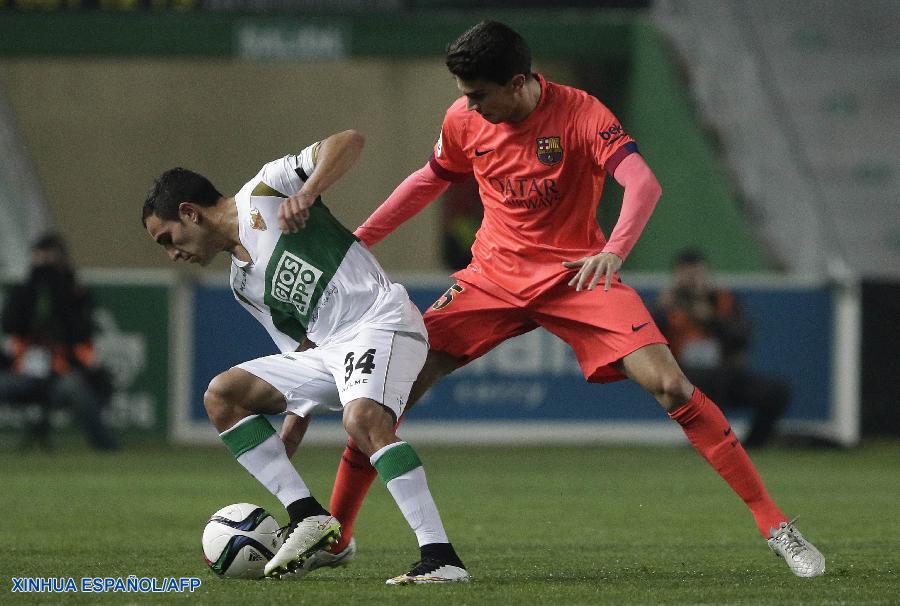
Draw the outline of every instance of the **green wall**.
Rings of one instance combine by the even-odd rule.
[[[0,14],[0,74],[47,195],[55,221],[72,239],[73,252],[80,265],[141,267],[162,265],[165,261],[141,229],[137,210],[154,175],[178,163],[208,174],[225,191],[234,191],[265,162],[343,128],[358,128],[369,137],[360,164],[325,198],[341,219],[354,227],[410,172],[423,164],[429,153],[445,110],[457,92],[440,59],[445,44],[474,22],[488,16],[507,21],[529,39],[538,69],[557,81],[585,87],[615,108],[659,177],[665,193],[644,236],[628,260],[628,269],[659,271],[667,269],[672,252],[688,244],[706,249],[718,270],[753,271],[765,268],[765,261],[707,142],[668,54],[654,30],[640,20],[613,13],[519,11],[512,13],[397,15],[273,19],[226,15]],[[400,271],[440,271],[438,211],[431,207],[375,249],[387,268]],[[628,66],[623,91],[592,90],[579,80],[586,68],[606,65]],[[614,221],[622,190],[609,179],[602,217],[605,226]]]
[[[723,167],[709,143],[683,83],[678,76],[674,62],[657,31],[643,23],[636,23],[633,41],[633,67],[626,106],[633,133],[641,145],[641,150],[662,184],[663,194],[645,233],[629,259],[629,267],[650,270],[667,269],[666,263],[681,247],[690,246],[705,251],[713,267],[721,271],[762,271],[769,268],[748,219],[740,211],[734,191],[724,173]]]

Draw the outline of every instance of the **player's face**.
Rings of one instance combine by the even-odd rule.
[[[710,282],[709,272],[706,263],[683,263],[678,265],[675,270],[677,284],[685,288],[696,290],[702,290],[708,287]]]
[[[182,261],[199,264],[203,266],[207,265],[215,255],[215,249],[210,246],[209,237],[201,226],[190,218],[181,217],[180,220],[164,220],[154,215],[150,215],[146,221],[147,231],[154,240],[164,248],[171,261]]]
[[[493,82],[482,80],[463,80],[456,77],[457,86],[460,91],[467,99],[467,106],[469,110],[477,112],[486,120],[494,124],[498,124],[503,122],[514,121],[519,105],[519,92],[521,87],[518,83],[518,79],[514,78],[504,85],[499,85]]]

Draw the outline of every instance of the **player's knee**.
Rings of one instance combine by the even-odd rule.
[[[232,383],[227,371],[214,377],[208,386],[203,398],[204,406],[210,419],[214,420],[225,415],[234,405]]]
[[[359,434],[361,433],[365,424],[363,421],[354,409],[346,408],[344,411],[342,419],[343,426],[350,439],[357,443]]]
[[[343,417],[343,427],[355,444],[361,451],[370,456],[381,447],[391,442],[394,435],[393,428],[395,421],[386,408],[372,401],[356,401],[345,407]]]
[[[650,391],[666,410],[671,410],[682,405],[690,399],[693,392],[693,386],[683,373],[679,372],[665,372],[660,374],[655,382],[653,387]]]
[[[369,406],[359,405],[345,409],[343,417],[343,425],[350,438],[358,444],[368,441],[373,424],[372,414]]]

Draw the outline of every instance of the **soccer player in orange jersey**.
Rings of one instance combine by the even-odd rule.
[[[427,164],[407,178],[355,233],[368,246],[376,243],[440,195],[450,183],[474,174],[486,212],[472,248],[472,264],[453,275],[457,282],[425,313],[431,351],[410,397],[411,403],[439,378],[481,356],[506,339],[542,326],[572,346],[587,381],[603,383],[628,378],[645,388],[681,426],[692,445],[747,504],[763,537],[798,576],[817,576],[824,571],[824,557],[798,531],[770,498],[756,469],[717,405],[687,381],[637,292],[622,282],[617,273],[640,235],[660,195],[661,187],[629,134],[605,106],[586,92],[548,81],[531,71],[531,53],[524,38],[504,24],[485,20],[467,31],[448,47],[446,63],[462,95],[446,112],[440,137]],[[341,542],[309,563],[311,567],[338,565],[356,549],[351,536],[353,521],[375,473],[365,456],[350,441],[340,465],[330,507],[345,529]],[[596,222],[596,210],[607,173],[624,186],[623,210],[608,240]],[[284,429],[285,442],[292,442],[292,428]]]

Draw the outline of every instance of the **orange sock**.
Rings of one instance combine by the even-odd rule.
[[[371,484],[377,476],[377,472],[371,464],[368,456],[358,449],[352,439],[348,438],[348,442],[338,467],[330,503],[330,512],[341,522],[341,536],[338,542],[331,546],[330,551],[335,554],[345,549],[352,537],[353,527]],[[394,426],[395,433],[403,419]]]
[[[788,520],[771,499],[755,467],[743,447],[734,435],[728,422],[717,405],[696,387],[691,398],[686,404],[669,413],[670,417],[679,423],[693,446],[744,501],[751,510],[759,530],[764,538],[769,538],[769,528],[779,528],[780,522]]]

